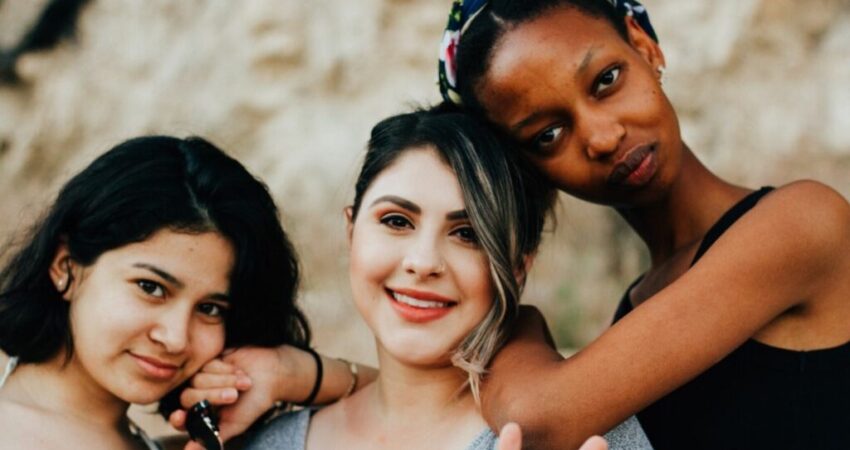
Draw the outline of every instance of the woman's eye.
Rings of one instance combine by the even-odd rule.
[[[393,229],[397,229],[412,228],[412,224],[406,217],[399,215],[388,215],[380,218],[380,223],[389,227]]]
[[[198,312],[207,317],[212,319],[219,320],[223,319],[226,311],[225,307],[219,304],[215,303],[202,303],[197,306]]]
[[[472,227],[467,226],[467,227],[458,228],[454,232],[455,235],[464,242],[473,244],[477,244],[478,240],[477,235]]]
[[[164,298],[165,294],[165,290],[162,285],[153,281],[147,280],[138,280],[136,283],[142,291],[148,295],[160,298]]]
[[[594,90],[594,94],[598,95],[602,93],[611,87],[618,79],[620,75],[621,71],[620,66],[615,66],[604,71],[598,78],[595,84]]]
[[[548,128],[535,137],[533,144],[534,150],[540,152],[544,152],[553,146],[559,139],[564,131],[564,127],[559,125]]]

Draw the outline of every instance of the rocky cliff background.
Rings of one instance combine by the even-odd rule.
[[[305,276],[300,300],[315,330],[317,346],[327,353],[368,361],[374,358],[373,342],[349,301],[342,208],[350,201],[354,177],[370,127],[382,117],[437,99],[435,57],[450,0],[146,0],[92,0],[81,10],[75,36],[50,49],[24,55],[16,65],[20,83],[0,85],[0,236],[4,241],[38,217],[61,183],[111,145],[131,136],[152,133],[205,136],[225,148],[266,181],[282,209],[284,224],[300,253]],[[645,0],[669,61],[665,87],[678,111],[686,140],[709,167],[731,180],[754,187],[806,177],[821,180],[850,195],[850,0]],[[560,345],[575,348],[588,342],[607,324],[622,290],[645,266],[646,255],[637,240],[611,211],[564,197],[559,208],[559,224],[547,234],[525,297],[545,310]],[[46,0],[0,0],[0,49],[13,46],[34,21]]]

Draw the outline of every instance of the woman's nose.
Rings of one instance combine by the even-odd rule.
[[[408,273],[423,279],[440,275],[446,270],[446,266],[437,242],[433,238],[425,237],[416,240],[407,251],[404,257],[403,264],[403,269]]]
[[[593,160],[601,159],[611,154],[616,152],[626,133],[625,127],[616,120],[616,118],[603,112],[592,112],[588,111],[578,118],[577,123],[580,135],[582,136],[587,156]]]
[[[152,340],[162,345],[167,353],[174,354],[178,354],[185,351],[189,340],[188,336],[189,332],[191,316],[191,311],[184,311],[185,308],[172,307],[162,311],[159,315],[150,331],[149,335]]]

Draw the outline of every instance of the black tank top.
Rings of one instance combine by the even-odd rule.
[[[636,415],[656,450],[681,449],[806,449],[850,449],[850,342],[834,348],[811,351],[793,351],[770,346],[750,339],[714,366]],[[746,197],[733,207],[708,231],[691,265],[695,263],[728,228],[772,189],[763,188]],[[633,310],[628,294],[636,281],[623,298],[615,315],[615,322]]]

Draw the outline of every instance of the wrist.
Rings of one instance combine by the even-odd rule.
[[[315,365],[315,378],[312,384],[312,386],[306,398],[300,401],[296,402],[296,405],[303,406],[309,406],[314,404],[322,386],[324,372],[323,367],[324,366],[323,359],[315,350],[310,347],[304,349],[311,357]]]
[[[276,378],[275,400],[289,402],[298,402],[307,398],[314,384],[317,373],[317,367],[311,355],[305,351],[289,345],[285,345],[278,348],[278,372]]]

